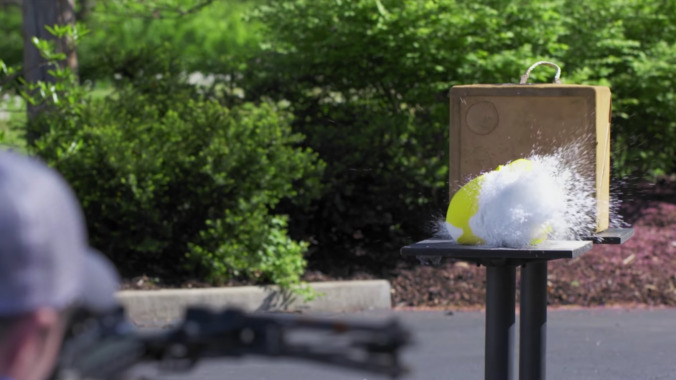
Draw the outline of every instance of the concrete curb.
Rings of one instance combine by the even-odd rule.
[[[173,321],[182,318],[186,306],[207,306],[213,308],[238,307],[246,311],[293,311],[304,310],[328,312],[339,312],[363,310],[391,309],[390,284],[385,280],[370,280],[366,281],[320,282],[308,284],[321,295],[314,300],[306,303],[287,292],[280,292],[277,287],[261,287],[253,286],[222,288],[143,290],[130,290],[117,292],[116,297],[125,308],[130,318],[136,321]]]

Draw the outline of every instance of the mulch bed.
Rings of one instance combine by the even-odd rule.
[[[590,251],[576,259],[554,261],[549,264],[548,291],[550,305],[604,306],[621,304],[626,305],[676,306],[676,181],[663,180],[652,186],[642,186],[633,199],[626,200],[620,211],[625,221],[634,227],[635,235],[623,245],[597,245]],[[438,267],[412,266],[408,265],[399,267],[389,279],[392,283],[394,304],[399,307],[473,307],[484,304],[485,296],[485,268],[461,262],[447,262]]]
[[[548,285],[550,306],[605,306],[615,305],[650,306],[676,306],[676,179],[659,180],[656,185],[642,185],[632,190],[626,198],[620,210],[623,219],[635,229],[635,235],[624,245],[597,245],[589,252],[576,259],[552,261],[549,265]],[[485,299],[485,268],[463,262],[449,260],[436,267],[423,266],[416,262],[401,260],[392,269],[372,268],[338,269],[334,271],[320,271],[310,268],[303,278],[307,281],[324,281],[384,278],[390,281],[392,288],[392,297],[395,307],[469,308],[482,307]],[[197,288],[211,285],[196,280],[186,281],[179,284],[167,285],[146,276],[124,280],[123,289],[155,289],[167,287]],[[228,286],[246,285],[233,280]]]

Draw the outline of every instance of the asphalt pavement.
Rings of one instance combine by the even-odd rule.
[[[676,309],[629,310],[611,309],[580,309],[576,310],[550,310],[548,314],[547,343],[547,379],[599,380],[676,379]],[[395,316],[412,330],[415,344],[404,352],[403,359],[413,371],[402,379],[418,380],[484,379],[484,313],[460,311],[449,313],[445,311],[370,311],[353,313],[328,314],[333,317],[363,319],[384,319]],[[375,380],[387,377],[283,358],[243,358],[239,359],[215,359],[202,362],[192,372],[175,374],[159,373],[150,365],[138,366],[131,374],[162,380],[225,380],[229,379],[246,380]]]

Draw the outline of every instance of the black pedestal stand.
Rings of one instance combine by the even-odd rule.
[[[512,380],[514,375],[515,339],[515,301],[516,267],[521,266],[520,334],[519,380],[544,380],[546,376],[547,267],[548,260],[575,258],[590,250],[594,244],[622,244],[633,235],[633,228],[608,230],[582,241],[546,241],[536,246],[519,249],[459,245],[453,241],[429,239],[402,248],[401,253],[403,257],[431,257],[452,258],[487,266],[485,360],[485,380]]]

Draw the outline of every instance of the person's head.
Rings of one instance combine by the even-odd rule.
[[[38,160],[0,149],[0,377],[8,377],[18,380],[43,380],[50,374],[59,350],[69,311],[77,307],[102,312],[116,305],[114,295],[118,282],[117,274],[109,262],[88,246],[83,215],[72,190],[58,173]]]

